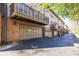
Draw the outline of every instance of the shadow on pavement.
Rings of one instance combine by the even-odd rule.
[[[4,50],[1,51],[10,51],[21,50],[34,49],[45,48],[49,48],[60,47],[73,46],[73,43],[79,43],[79,41],[77,41],[77,37],[73,34],[66,34],[64,35],[59,37],[51,38],[41,38],[29,40],[25,40],[19,41],[17,45],[8,49]]]

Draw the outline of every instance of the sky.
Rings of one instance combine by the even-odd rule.
[[[74,27],[72,26],[75,26],[73,22],[68,19],[70,18],[66,18],[63,20],[65,23],[70,29]]]

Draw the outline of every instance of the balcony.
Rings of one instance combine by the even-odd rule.
[[[49,22],[49,18],[47,17],[43,14],[42,14],[38,11],[37,11],[30,7],[25,4],[21,3],[13,3],[15,4],[11,4],[10,9],[10,17],[16,18],[28,21],[39,23],[45,25],[47,25]]]
[[[55,22],[51,24],[50,27],[51,30],[57,30],[58,28],[58,24]]]

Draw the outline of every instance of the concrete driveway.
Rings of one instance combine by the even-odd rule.
[[[51,38],[42,38],[30,40],[26,40],[18,42],[19,43],[14,46],[10,48],[8,48],[2,51],[0,51],[0,55],[27,55],[25,56],[30,55],[28,56],[33,55],[31,56],[35,55],[36,57],[36,55],[45,56],[45,55],[49,56],[53,55],[51,56],[59,56],[57,55],[61,56],[66,55],[64,56],[68,56],[72,55],[70,56],[75,55],[79,55],[79,47],[74,46],[74,44],[78,43],[77,44],[79,43],[77,40],[77,37],[75,35],[71,34],[66,34],[64,35],[59,37]]]

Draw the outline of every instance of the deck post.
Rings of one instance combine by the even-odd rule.
[[[2,31],[1,36],[2,36],[1,40],[1,44],[7,44],[7,27],[8,17],[7,4],[8,3],[2,3],[1,5],[2,17]]]

